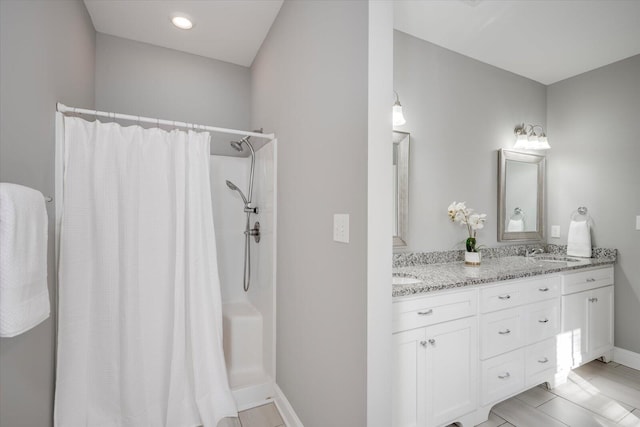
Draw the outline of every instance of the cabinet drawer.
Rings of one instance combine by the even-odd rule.
[[[614,271],[612,266],[608,267],[573,273],[567,273],[562,276],[562,294],[565,295],[614,284]]]
[[[508,284],[480,289],[480,305],[482,313],[486,313],[499,310],[511,308],[525,303],[527,297],[526,292],[527,289],[522,282]]]
[[[457,319],[477,314],[477,294],[476,290],[471,290],[434,296],[419,298],[412,300],[396,302],[393,305],[393,332],[412,329],[418,327],[425,326]]]
[[[515,349],[524,345],[523,322],[524,307],[517,307],[512,309],[491,313],[485,314],[481,316],[481,359],[486,359]]]
[[[507,397],[512,394],[522,390],[525,384],[525,372],[524,368],[525,364],[524,349],[520,349],[515,351],[499,356],[481,362],[481,376],[482,380],[481,391],[481,397],[482,405],[486,405]]]
[[[556,339],[554,337],[530,346],[526,347],[525,363],[526,387],[534,386],[540,383],[551,379],[556,371],[557,361],[557,352]]]
[[[559,297],[555,299],[549,300],[526,306],[525,325],[526,343],[531,344],[549,338],[553,337],[560,332],[561,327],[560,322],[561,301]]]
[[[527,285],[528,302],[535,302],[558,297],[561,295],[561,276],[556,276],[534,281],[533,281]]]

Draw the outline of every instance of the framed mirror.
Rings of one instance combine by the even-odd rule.
[[[393,131],[392,141],[393,143],[393,179],[393,198],[394,202],[392,231],[393,235],[393,247],[402,247],[407,246],[408,216],[408,193],[409,171],[409,150],[410,134],[405,132]]]
[[[533,154],[501,149],[498,153],[499,166],[498,181],[499,185],[498,204],[498,241],[540,241],[544,239],[545,207],[545,157]]]

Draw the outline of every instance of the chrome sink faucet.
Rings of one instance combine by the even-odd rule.
[[[530,257],[535,255],[544,253],[544,250],[540,248],[536,248],[530,251],[527,248],[525,252],[525,257]]]

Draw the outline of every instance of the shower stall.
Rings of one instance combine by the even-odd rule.
[[[250,141],[244,140],[236,148],[244,147],[233,156],[211,155],[211,183],[218,248],[218,261],[222,288],[224,341],[225,355],[230,384],[240,410],[255,406],[268,401],[274,396],[275,370],[275,292],[276,168],[277,140],[270,141],[255,150]]]
[[[62,189],[64,162],[61,142],[64,138],[63,113],[106,117],[108,121],[122,120],[143,126],[171,128],[179,127],[211,132],[211,144],[213,153],[209,158],[209,174],[222,305],[224,355],[230,388],[239,411],[272,401],[278,394],[275,384],[275,293],[276,178],[277,140],[251,132],[226,133],[224,129],[163,120],[71,108],[59,104],[56,122],[56,200],[64,200]],[[63,203],[56,203],[56,235],[58,236]],[[223,146],[228,148],[230,141],[234,141],[232,154],[217,148]],[[257,139],[250,141],[246,134],[252,134]]]

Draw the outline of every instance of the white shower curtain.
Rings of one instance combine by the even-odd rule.
[[[59,427],[161,427],[216,426],[221,418],[238,414],[229,388],[222,347],[222,316],[209,178],[209,134],[123,126],[113,123],[90,122],[68,116],[65,121],[64,207],[60,241],[58,351],[55,408],[55,425]]]

